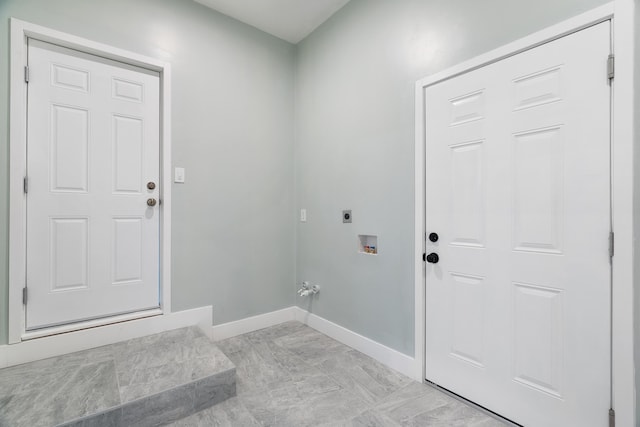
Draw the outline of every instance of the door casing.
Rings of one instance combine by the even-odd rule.
[[[633,0],[616,0],[445,70],[417,81],[415,89],[415,178],[414,195],[415,205],[414,244],[415,334],[414,379],[425,382],[425,267],[422,257],[425,250],[426,229],[425,222],[425,88],[434,84],[503,59],[607,20],[612,22],[612,51],[616,56],[616,74],[612,82],[612,143],[611,175],[612,219],[615,242],[612,272],[612,404],[618,425],[636,425],[635,395],[633,285],[634,281],[633,236],[633,188],[634,84],[634,40],[636,7]]]
[[[19,343],[24,340],[139,318],[171,313],[171,226],[171,135],[170,120],[171,92],[170,87],[171,75],[170,64],[159,60],[123,50],[19,20],[11,17],[10,64],[10,169],[9,192],[10,196],[9,271],[9,344]],[[25,81],[25,67],[27,63],[27,38],[32,38],[132,65],[156,71],[160,74],[160,177],[162,192],[160,196],[160,309],[46,329],[33,333],[25,333],[25,307],[22,300],[22,291],[26,282],[26,198],[23,187],[23,180],[26,174],[27,154],[27,85]]]

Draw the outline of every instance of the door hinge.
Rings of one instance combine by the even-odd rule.
[[[25,83],[29,83],[29,68],[30,67],[26,66],[24,68],[24,77]]]
[[[25,176],[23,180],[23,189],[25,194],[29,193],[28,192],[28,177]]]
[[[607,65],[607,75],[609,80],[612,80],[615,76],[615,56],[611,53],[608,58]]]
[[[615,427],[615,410],[611,408],[610,410],[609,408],[609,427]]]
[[[612,259],[614,255],[614,233],[612,230],[609,234],[609,255],[610,259]]]
[[[22,291],[22,295],[23,305],[26,305],[27,303],[27,287],[24,287]]]

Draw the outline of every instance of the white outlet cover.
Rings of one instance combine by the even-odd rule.
[[[174,182],[177,183],[184,183],[185,181],[185,170],[184,168],[176,167],[175,170]]]

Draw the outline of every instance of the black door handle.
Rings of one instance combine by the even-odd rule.
[[[434,243],[438,241],[439,237],[437,233],[430,233],[429,236],[429,240]]]
[[[430,253],[430,254],[426,256],[426,260],[428,263],[432,263],[435,264],[439,262],[439,258],[438,254],[434,253]]]

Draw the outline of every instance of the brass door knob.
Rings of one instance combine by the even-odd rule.
[[[152,198],[149,198],[147,201],[147,205],[151,207],[155,206],[157,202],[156,199]]]
[[[150,190],[152,190],[156,188],[156,184],[153,182],[148,182],[147,184],[147,188]]]

